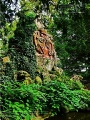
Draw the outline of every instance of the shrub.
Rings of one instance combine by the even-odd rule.
[[[80,80],[74,80],[69,78],[71,77],[69,77],[64,74],[63,74],[59,76],[57,76],[56,80],[61,81],[59,82],[64,82],[67,86],[69,89],[74,90],[84,89],[84,85],[82,84]]]
[[[69,88],[68,89],[68,85],[66,85],[66,83],[55,80],[48,82],[43,85],[42,88],[42,92],[45,93],[45,96],[47,100],[47,109],[48,107],[51,112],[55,114],[61,111],[62,109],[67,112],[70,111],[76,111],[80,109],[84,109],[88,107],[88,101],[90,101],[90,99],[89,99],[83,94],[84,92],[84,90],[78,89],[80,90],[75,89],[77,90],[73,90]]]
[[[87,109],[90,102],[90,91],[83,89],[79,88],[74,90],[74,89],[69,88],[69,85],[62,81],[56,80],[49,81],[45,83],[41,84],[34,84],[36,83],[26,85],[22,83],[20,83],[16,81],[9,81],[7,80],[1,84],[1,89],[0,91],[1,95],[0,99],[2,104],[1,108],[2,108],[1,114],[2,118],[8,118],[11,120],[21,120],[23,119],[30,120],[32,115],[34,115],[35,116],[37,112],[40,114],[45,114],[51,112],[53,116],[54,114],[55,116],[58,112],[67,111],[65,112],[73,111],[77,111],[80,109]]]
[[[2,110],[2,117],[6,117],[6,116],[12,120],[12,119],[19,120],[23,119],[27,117],[30,118],[31,113],[32,114],[36,114],[35,113],[37,110],[40,111],[42,110],[41,102],[42,100],[42,104],[44,100],[45,101],[44,95],[45,94],[39,91],[40,85],[32,84],[27,85],[23,84],[13,81],[11,82],[5,82],[5,83],[1,85],[1,91],[0,89],[1,94]],[[30,119],[26,119],[29,120],[30,120]]]

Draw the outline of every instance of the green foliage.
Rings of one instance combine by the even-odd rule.
[[[62,64],[62,68],[70,75],[75,74],[73,73],[80,74],[84,77],[84,78],[89,80],[90,76],[89,74],[90,68],[90,56],[90,46],[89,42],[90,34],[89,36],[90,29],[88,26],[89,23],[90,25],[90,11],[89,7],[90,5],[89,1],[82,1],[76,0],[78,1],[72,0],[73,1],[67,0],[65,1],[61,0],[53,0],[52,5],[51,3],[49,4],[48,5],[50,9],[46,16],[44,14],[44,19],[46,19],[46,23],[48,23],[47,27],[50,32],[54,37],[55,47],[57,53],[60,59]],[[83,70],[87,69],[86,70],[86,71]]]
[[[36,63],[35,52],[33,42],[33,33],[35,29],[35,27],[34,20],[36,15],[33,11],[33,7],[36,5],[34,3],[29,1],[25,3],[22,0],[23,4],[21,2],[22,9],[17,14],[17,18],[15,15],[14,18],[15,19],[11,24],[9,20],[7,23],[7,19],[5,22],[3,26],[0,30],[0,55],[1,57],[6,55],[8,54],[10,55],[10,59],[12,62],[11,67],[12,65],[10,72],[8,71],[7,73],[8,66],[6,66],[6,72],[8,75],[11,74],[11,71],[24,70],[30,73],[31,77],[34,78],[35,76]],[[6,11],[8,12],[8,9],[12,9],[11,8],[8,8],[9,1],[7,0],[5,2],[1,1],[1,6],[4,7],[6,6],[6,9],[2,11],[4,12]],[[18,0],[15,2],[14,6],[15,5],[16,5],[18,1]],[[13,14],[16,14],[16,11],[13,12],[13,10],[12,10]],[[11,6],[13,4],[11,0],[10,3]],[[6,19],[8,18],[3,18]],[[5,75],[7,76],[6,73]]]
[[[29,118],[25,120],[30,120],[31,116],[31,114],[34,115],[35,115],[35,114],[38,109],[38,111],[40,110],[41,112],[42,108],[41,104],[41,100],[42,102],[45,101],[44,94],[42,93],[38,90],[40,87],[40,86],[34,84],[32,85],[26,85],[18,83],[19,82],[11,81],[12,82],[7,81],[6,83],[5,81],[3,85],[1,85],[1,89],[0,91],[2,96],[1,97],[1,102],[3,103],[2,106],[2,115],[3,113],[5,118],[5,116],[9,116],[7,117],[11,119],[9,120],[16,119],[14,120],[18,119],[17,120],[25,119],[26,117]]]
[[[6,37],[8,41],[11,37],[15,36],[14,35],[14,31],[16,30],[16,26],[18,21],[16,20],[14,20],[11,24],[8,22],[4,25],[6,26],[1,29],[0,30],[2,34],[2,38]]]
[[[74,85],[70,85],[71,83],[71,81],[67,83],[65,80],[59,81],[58,79],[47,82],[41,85],[39,84],[30,84],[26,85],[22,83],[20,83],[16,81],[10,81],[10,79],[6,80],[4,80],[0,86],[1,86],[1,90],[0,91],[1,95],[0,99],[2,103],[2,106],[1,117],[6,117],[11,119],[9,120],[15,119],[19,120],[23,119],[30,120],[31,117],[36,115],[37,111],[40,114],[46,114],[50,111],[52,115],[56,115],[58,112],[62,112],[77,111],[83,109],[87,109],[90,104],[90,91],[83,89],[80,88],[80,85],[78,88],[76,81],[72,82],[73,84]]]
[[[89,95],[89,99],[83,95],[83,93],[84,91],[79,89],[79,86],[77,90],[77,87],[75,91],[75,89],[69,88],[71,87],[66,84],[66,83],[55,80],[54,82],[54,80],[50,82],[44,84],[44,86],[42,86],[42,92],[46,93],[45,96],[47,99],[47,107],[48,105],[47,109],[49,109],[52,113],[57,114],[55,113],[62,111],[63,109],[65,113],[65,111],[68,112],[73,110],[75,111],[76,109],[76,111],[80,109],[84,109],[88,107],[88,101],[90,100],[90,96]],[[72,87],[74,88],[76,86]]]
[[[64,74],[66,73],[61,74],[63,75],[57,76],[57,78],[56,79],[61,82],[64,82],[70,90],[77,90],[84,89],[84,85],[82,84],[80,80],[73,80],[69,77]]]
[[[14,36],[14,30],[15,32],[17,22],[15,14],[16,14],[17,10],[16,11],[17,7],[17,4],[18,0],[13,0],[15,1],[9,0],[4,0],[6,1],[0,0],[0,41],[3,43],[0,43],[1,44],[3,45],[1,46],[0,47],[0,55],[1,57],[5,55],[6,53],[7,55],[8,47],[8,42],[10,38]],[[11,6],[13,6],[13,10],[12,7]]]
[[[21,11],[19,15],[20,18],[21,16],[21,18],[18,23],[17,25],[17,29],[16,29],[14,34],[15,34],[13,38],[10,39],[9,43],[9,47],[8,54],[12,55],[11,56],[11,60],[13,61],[14,66],[16,70],[23,70],[28,72],[33,79],[35,76],[36,62],[35,53],[35,49],[33,43],[33,33],[35,29],[34,19],[35,17],[35,13],[28,13],[27,15],[23,14],[23,11]]]
[[[2,57],[6,55],[8,51],[9,41],[9,39],[13,38],[14,34],[15,29],[16,31],[16,25],[17,27],[18,20],[14,20],[14,21],[11,22],[13,23],[6,22],[2,28],[0,30],[0,37],[1,35],[0,40],[0,56]]]

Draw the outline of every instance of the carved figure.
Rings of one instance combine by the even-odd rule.
[[[34,43],[37,53],[37,55],[40,56],[47,58],[53,58],[54,56],[54,46],[51,39],[53,38],[48,34],[47,35],[47,31],[45,29],[41,29],[39,30],[34,32],[33,36],[35,37],[33,39]]]
[[[42,17],[41,15],[37,15],[35,19],[35,23],[38,29],[38,30],[34,32],[33,37],[33,41],[35,46],[36,52],[36,56],[37,64],[39,67],[43,67],[41,68],[49,71],[52,70],[52,69],[56,63],[57,60],[56,59],[57,56],[56,55],[55,48],[54,50],[54,45],[52,40],[53,40],[52,36],[47,33],[47,30],[46,30],[44,25],[42,21]]]
[[[35,31],[34,33],[34,37],[33,41],[34,39],[34,44],[37,52],[39,53],[37,54],[44,54],[44,51],[43,51],[45,44],[44,40],[41,36],[40,38],[40,32],[39,31]]]

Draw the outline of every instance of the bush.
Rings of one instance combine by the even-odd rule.
[[[66,83],[55,80],[54,80],[52,81],[51,81],[47,83],[45,83],[42,87],[42,92],[45,93],[45,96],[47,100],[47,109],[48,107],[51,112],[52,110],[52,113],[56,114],[61,111],[63,110],[67,112],[71,111],[73,111],[71,110],[76,111],[80,109],[84,109],[88,107],[88,102],[90,101],[90,97],[89,96],[89,100],[88,97],[86,97],[84,93],[86,93],[86,94],[88,93],[83,90],[79,89],[78,90],[76,89],[74,90],[70,89]],[[90,94],[88,95],[90,96]]]
[[[44,94],[38,90],[40,86],[35,84],[30,85],[29,83],[29,85],[25,85],[17,82],[13,83],[15,82],[6,82],[2,85],[1,86],[1,92],[0,90],[1,94],[2,108],[2,114],[3,112],[5,118],[5,116],[9,116],[7,117],[11,119],[10,120],[14,119],[16,120],[20,120],[26,118],[27,115],[30,118],[31,113],[32,115],[33,113],[34,115],[37,110],[41,110],[42,109],[41,102],[42,100],[42,102],[45,101],[44,96]],[[26,119],[29,120],[30,120],[30,119]]]
[[[69,89],[73,90],[77,90],[84,89],[84,85],[79,81],[81,80],[73,80],[69,78],[71,77],[69,77],[64,74],[63,74],[59,76],[57,76],[56,80],[61,81],[59,82],[64,82],[67,86]]]
[[[32,115],[34,115],[35,116],[37,112],[42,115],[50,112],[53,114],[51,115],[55,115],[59,112],[66,111],[66,112],[73,111],[77,111],[80,109],[87,109],[90,102],[90,91],[83,89],[70,89],[67,84],[62,81],[56,80],[49,81],[41,85],[39,84],[34,84],[36,83],[26,85],[22,83],[20,83],[16,81],[7,81],[7,80],[1,84],[1,89],[0,91],[1,95],[0,99],[2,104],[1,109],[2,107],[1,116],[3,118],[8,118],[11,120],[21,120],[23,119],[30,120]]]

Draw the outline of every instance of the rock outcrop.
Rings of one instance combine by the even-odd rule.
[[[32,82],[32,80],[29,73],[25,71],[21,70],[19,71],[17,71],[14,75],[14,79],[20,82],[22,82],[26,84],[31,84]]]
[[[47,70],[51,70],[53,68],[55,61],[56,57],[56,53],[54,47],[54,45],[52,41],[52,37],[49,35],[45,29],[40,29],[42,30],[38,30],[34,32],[33,37],[33,41],[35,46],[36,52],[37,62],[38,66],[40,66],[45,67],[45,65]]]
[[[41,21],[38,20],[40,19],[36,19],[35,22],[38,29],[38,30],[35,31],[33,35],[33,42],[35,46],[36,54],[37,64],[38,66],[43,68],[49,71],[52,70],[52,69],[56,63],[57,59],[55,50],[53,41],[53,37],[49,34],[48,33],[46,29],[45,30],[43,23],[42,25]]]

